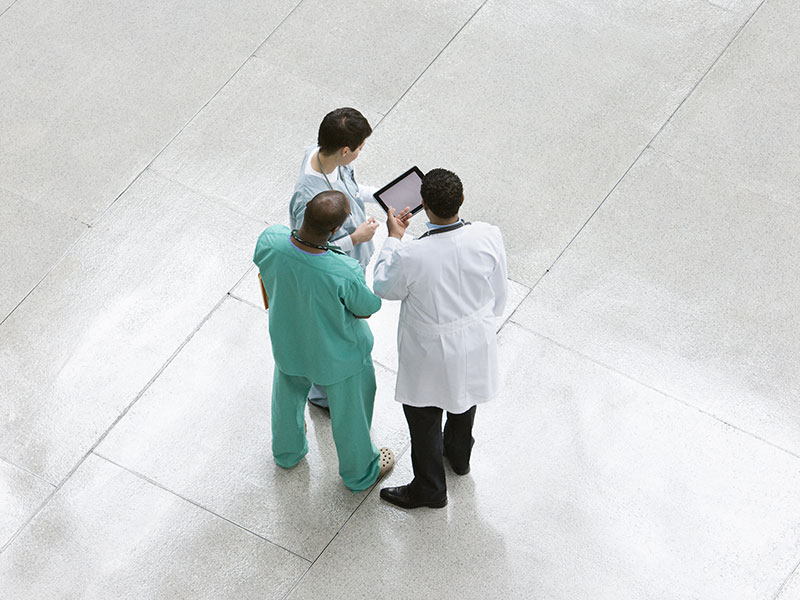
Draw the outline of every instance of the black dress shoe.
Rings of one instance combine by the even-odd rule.
[[[409,494],[408,485],[384,488],[380,490],[380,497],[390,503],[400,507],[410,509],[422,507],[437,508],[441,508],[447,505],[447,499],[446,494],[441,500],[427,500],[414,498]]]
[[[470,471],[470,466],[468,462],[466,465],[461,465],[455,464],[447,454],[446,450],[443,443],[442,449],[443,447],[442,454],[445,458],[446,457],[453,471],[458,475],[467,475]],[[474,439],[472,443],[474,444]]]
[[[453,471],[458,475],[467,475],[470,471],[470,467],[468,463],[465,467],[456,465],[447,458]]]

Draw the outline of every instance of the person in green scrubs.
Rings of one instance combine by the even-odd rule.
[[[381,301],[367,286],[361,265],[327,242],[350,215],[350,203],[341,191],[326,191],[318,194],[307,204],[302,224],[298,231],[279,225],[268,227],[259,238],[254,255],[269,302],[269,329],[275,363],[272,394],[272,452],[277,465],[288,469],[297,464],[309,451],[304,424],[305,401],[313,382],[324,385],[328,393],[332,433],[339,461],[339,473],[347,487],[355,493],[370,488],[394,463],[393,453],[387,448],[376,449],[370,437],[376,381],[371,355],[373,336],[365,319],[380,309]]]

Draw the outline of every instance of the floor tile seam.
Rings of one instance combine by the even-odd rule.
[[[163,180],[178,186],[198,196],[205,202],[215,207],[224,209],[235,214],[246,218],[254,222],[264,225],[269,226],[270,222],[246,213],[228,204],[226,198],[210,194],[198,188],[193,187],[184,182],[179,179],[152,167],[148,167],[144,172],[149,172]]]
[[[514,321],[514,325],[529,333],[549,342],[606,370],[624,378],[667,399],[693,410],[707,418],[774,448],[800,461],[800,455],[769,440],[723,419],[689,401],[678,397],[657,388],[617,368],[547,336],[521,323]]]
[[[74,221],[85,227],[85,228],[50,266],[40,278],[34,284],[31,288],[8,313],[0,319],[0,327],[22,304],[41,284],[44,280],[66,257],[76,245],[80,243],[83,239],[91,231],[92,226],[84,222],[79,219],[59,210],[54,210],[38,202],[4,186],[0,186],[0,190],[32,204],[46,212],[50,212],[68,220]]]
[[[55,488],[8,541],[4,546],[0,547],[0,555],[11,545],[18,536],[40,513],[49,502],[84,463],[89,456],[93,454],[98,447],[119,422],[123,419],[138,401],[169,366],[182,350],[204,325],[222,305],[228,297],[227,292],[201,321],[198,325],[166,360],[164,364],[157,370],[155,374],[143,387],[117,417],[113,422],[61,480],[56,484]]]
[[[331,537],[328,542],[315,558],[305,573],[298,578],[298,580],[287,593],[283,596],[283,600],[289,597],[293,592],[301,583],[311,569],[324,554],[355,515],[358,511],[373,494],[382,480],[391,475],[391,472],[383,478],[379,478],[371,487],[364,497],[354,508],[342,524]],[[410,441],[404,445],[402,450],[395,454],[395,465],[404,454],[410,450]]]
[[[15,0],[12,4],[7,7],[4,11],[0,12],[0,18],[2,18],[16,3],[17,5],[18,0]]]
[[[793,577],[796,573],[800,572],[800,560],[789,574],[778,589],[776,594],[772,600],[781,600],[781,596],[788,586]]]
[[[728,42],[693,86],[657,131],[645,148],[650,147],[687,101],[725,55],[731,47],[739,38],[743,32],[767,0],[761,0],[754,10],[744,21],[739,27]]]
[[[56,495],[63,485],[69,478],[69,476],[53,488],[24,522],[17,529],[14,533],[0,549],[0,557],[9,548],[22,533],[36,518],[55,495]],[[84,459],[81,459],[81,464]]]
[[[731,14],[735,14],[733,10],[724,6],[722,6],[716,3],[712,0],[705,0],[706,3],[711,5],[722,10]]]
[[[233,286],[229,291],[229,294],[232,294],[235,289],[240,285],[252,270],[257,267],[253,262],[248,268],[242,276]]]
[[[266,37],[233,72],[211,95],[211,96],[178,130],[155,155],[131,180],[128,184],[94,219],[92,225],[97,224],[113,207],[119,200],[147,170],[151,168],[154,164],[172,144],[204,111],[208,106],[230,83],[257,53],[259,48],[263,46],[292,13],[296,10],[303,0],[301,0],[270,32]]]
[[[374,358],[372,360],[375,365],[377,365],[386,370],[392,374],[396,375],[397,374],[397,370],[390,366],[385,364],[379,360]]]
[[[73,221],[86,227],[91,229],[92,225],[74,216],[59,209],[47,205],[36,199],[28,197],[27,195],[19,191],[4,185],[0,184],[0,191],[7,193],[33,205],[43,210],[43,212],[60,217],[70,221]]]
[[[263,47],[278,30],[286,23],[305,1],[306,0],[299,0],[295,5],[273,29],[270,33],[257,47],[250,58],[260,59],[262,58],[259,54]]]
[[[576,6],[568,4],[563,0],[544,0],[549,3],[549,4],[563,9],[564,11],[573,12],[587,16],[591,16],[594,14],[588,9],[583,9],[580,4]],[[734,14],[732,10],[719,5],[710,0],[694,0],[695,3],[699,5],[710,5],[723,12]],[[608,20],[610,23],[613,19],[609,18]]]
[[[520,308],[527,300],[531,296],[533,292],[533,287],[529,288],[523,284],[521,284],[529,290],[520,301],[518,305],[515,308],[503,322],[496,332],[498,336],[510,321],[517,324],[513,319],[517,312]]]
[[[178,346],[151,378],[136,395],[126,408],[120,413],[111,425],[99,438],[87,453],[86,456],[94,452],[97,448],[114,428],[128,413],[138,401],[150,388],[171,364],[194,337],[220,308],[228,298],[228,294],[226,292],[222,297],[206,315],[201,319],[199,323]]]
[[[651,148],[666,126],[671,122],[682,107],[711,72],[732,45],[736,41],[766,0],[761,0],[760,4],[738,29],[718,55],[709,66],[666,119],[649,141],[645,144],[629,166],[625,170],[621,176],[599,203],[571,239],[564,247],[551,264],[533,285],[535,287],[559,261],[580,235],[631,171],[639,162],[644,154]]]
[[[33,471],[22,465],[18,464],[10,459],[4,456],[0,456],[0,461],[8,465],[9,466],[19,470],[26,474],[31,476],[40,482],[48,485],[53,488],[57,485],[51,482]]]
[[[221,209],[235,214],[257,223],[269,226],[269,222],[247,214],[226,204],[223,199],[215,197],[193,188],[180,181],[174,179],[156,169],[146,168],[144,172],[149,171],[161,179],[182,187],[196,195],[215,208]],[[59,265],[80,242],[99,224],[90,225],[63,213],[58,212],[63,216],[77,221],[86,226],[86,230],[81,233],[23,297],[0,321],[0,327]],[[15,192],[0,186],[1,189],[44,208],[44,206],[28,199]],[[240,281],[248,274],[245,273]]]
[[[83,241],[86,236],[92,231],[92,226],[87,225],[86,230],[81,233],[47,269],[45,272],[34,284],[8,313],[0,319],[0,328],[2,328],[3,324],[16,312],[29,296],[35,292],[42,283],[67,257],[76,246]]]
[[[714,181],[740,189],[758,198],[763,204],[776,205],[782,208],[788,209],[800,217],[800,208],[794,206],[784,202],[766,192],[759,191],[743,183],[727,179],[723,174],[711,169],[705,170],[690,164],[670,152],[664,150],[657,146],[652,146],[648,149],[652,152],[668,158],[678,164],[696,173]]]
[[[450,46],[461,33],[466,28],[489,1],[490,0],[483,0],[480,5],[466,20],[445,44],[441,49],[433,58],[422,70],[407,88],[391,106],[385,112],[373,128],[375,131],[402,101],[434,64]],[[380,114],[384,111],[376,111]]]
[[[237,295],[231,292],[228,292],[229,297],[250,307],[264,313],[267,313],[263,306],[259,306],[253,303],[248,300]]]
[[[132,468],[126,466],[114,460],[95,450],[92,454],[156,488],[161,490],[221,520],[226,522],[247,533],[265,542],[298,558],[311,565],[312,561],[307,558],[252,530],[192,499],[172,489],[166,485]]]

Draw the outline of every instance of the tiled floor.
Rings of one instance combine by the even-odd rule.
[[[0,0],[0,582],[0,598],[18,599],[463,598],[800,600],[800,118],[800,13],[794,0],[470,0],[456,1],[322,0],[117,2]],[[275,467],[269,449],[269,400],[272,366],[267,326],[250,257],[258,234],[268,224],[288,221],[287,205],[301,156],[326,111],[343,104],[360,108],[375,129],[355,167],[360,180],[377,186],[411,165],[452,168],[465,180],[465,217],[501,225],[509,254],[511,296],[499,337],[504,383],[501,395],[478,411],[472,472],[461,478],[448,471],[450,504],[443,510],[402,511],[379,500],[377,488],[353,495],[341,485],[327,415],[308,410],[310,454],[291,472]],[[389,303],[372,319],[378,382],[373,438],[397,451],[398,464],[385,483],[402,484],[410,478],[409,442],[401,407],[393,401],[397,304]]]

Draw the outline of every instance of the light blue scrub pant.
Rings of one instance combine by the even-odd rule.
[[[379,452],[371,440],[370,433],[376,387],[374,368],[371,359],[360,372],[343,381],[325,386],[328,396],[332,433],[339,461],[339,473],[346,487],[355,492],[363,491],[375,483],[379,473]],[[304,418],[306,399],[313,382],[307,378],[285,374],[276,367],[274,371],[271,412],[272,449],[275,462],[280,466],[287,469],[296,465],[308,452]]]
[[[327,393],[324,387],[320,386],[316,384],[313,384],[308,394],[308,399],[310,403],[322,408],[329,408]]]

